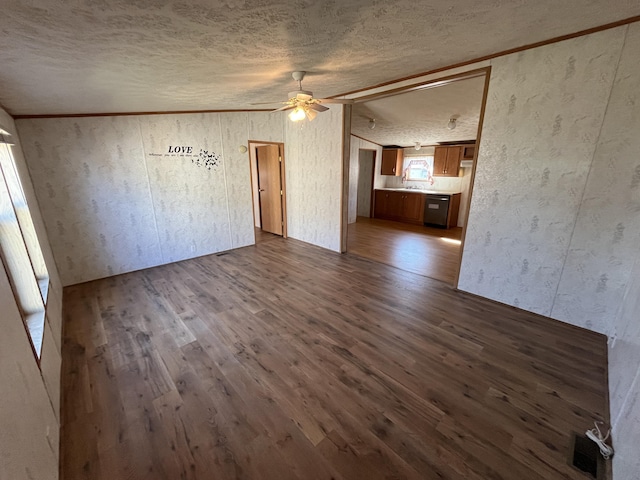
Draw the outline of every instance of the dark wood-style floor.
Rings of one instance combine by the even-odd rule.
[[[585,478],[567,464],[571,432],[590,429],[593,419],[607,418],[606,343],[602,336],[454,291],[441,282],[350,255],[341,255],[296,241],[274,238],[258,245],[66,288],[64,302],[62,473],[63,480],[292,479],[513,479],[540,480]]]
[[[460,262],[460,240],[462,232],[462,228],[441,229],[385,220],[362,217],[357,217],[357,222],[348,225],[347,252],[351,254],[366,258],[411,272],[430,277],[453,285]]]

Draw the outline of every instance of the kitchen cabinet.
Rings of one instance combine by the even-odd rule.
[[[458,177],[463,147],[459,146],[448,147],[440,146],[435,148],[434,159],[434,169],[433,176],[450,177]]]
[[[404,196],[399,192],[395,192],[388,192],[389,194],[385,199],[385,215],[390,216],[394,216],[398,217],[402,216],[403,204],[403,200]]]
[[[402,217],[408,221],[415,221],[419,223],[423,222],[422,221],[424,204],[424,195],[417,193],[406,193],[403,198],[402,211]]]
[[[383,149],[382,152],[381,171],[381,175],[387,175],[398,176],[402,175],[404,156],[403,149]]]
[[[392,201],[389,198],[389,194],[393,194],[397,192],[379,190],[375,190],[374,195],[374,218],[385,218],[391,210],[390,206]]]
[[[457,227],[458,225],[459,209],[460,211],[461,194],[457,193],[450,196],[450,202],[448,216],[447,224],[447,228]]]
[[[374,217],[419,225],[424,223],[446,228],[457,227],[461,193],[446,193],[442,194],[410,192],[403,190],[374,190]],[[440,215],[433,216],[436,206]],[[438,200],[437,207],[434,200]],[[431,211],[426,210],[431,207]]]
[[[422,224],[424,212],[424,194],[403,191],[381,190],[376,190],[374,197],[374,217],[405,222],[407,223]]]

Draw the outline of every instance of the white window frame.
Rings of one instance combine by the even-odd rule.
[[[418,156],[406,157],[404,172],[405,172],[404,179],[406,181],[431,182],[432,184],[433,182],[434,155],[425,155],[423,156]],[[414,177],[411,176],[412,168],[412,164],[418,164],[423,162],[426,167],[420,170],[426,171],[426,176]]]
[[[44,334],[47,300],[49,284],[49,276],[19,175],[11,147],[13,145],[10,134],[6,130],[0,129],[0,260],[6,272],[38,365],[40,364]]]

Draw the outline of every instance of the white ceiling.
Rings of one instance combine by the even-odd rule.
[[[484,86],[485,76],[456,81],[443,86],[414,91],[361,103],[357,103],[353,106],[352,119],[352,133],[366,139],[382,145],[413,146],[417,141],[424,145],[431,145],[441,142],[472,140],[476,139]],[[446,128],[451,117],[457,117],[456,128],[452,130]],[[374,129],[369,129],[369,122],[372,118],[376,120]]]
[[[0,103],[13,114],[47,114],[252,108],[250,102],[278,100],[295,87],[289,72],[300,69],[310,71],[303,85],[320,97],[331,96],[608,23],[640,14],[638,0],[459,0],[451,3],[440,0],[184,0],[79,0],[56,2],[41,0],[4,0],[0,9]]]

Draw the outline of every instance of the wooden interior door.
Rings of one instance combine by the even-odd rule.
[[[256,147],[256,152],[258,179],[261,223],[262,230],[279,235],[283,234],[282,184],[281,177],[279,145],[266,145]]]

